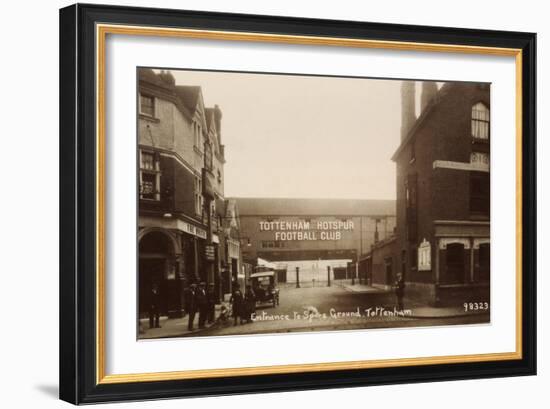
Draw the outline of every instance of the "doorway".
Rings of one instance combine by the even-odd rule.
[[[447,245],[446,254],[446,272],[447,278],[449,283],[465,283],[465,268],[464,245],[461,243],[452,243]]]
[[[169,262],[173,257],[174,251],[170,239],[165,233],[158,231],[153,231],[143,236],[139,243],[138,287],[138,298],[139,314],[140,318],[144,318],[148,316],[151,303],[151,298],[153,286],[157,286],[159,293],[160,303],[159,307],[161,314],[165,315],[168,311],[170,294],[171,289],[168,283]]]

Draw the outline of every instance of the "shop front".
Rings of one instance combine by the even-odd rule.
[[[179,317],[183,316],[184,302],[183,296],[185,287],[191,283],[200,281],[200,271],[203,271],[204,258],[202,251],[206,237],[206,231],[199,227],[175,218],[158,220],[142,217],[140,221],[140,229],[138,235],[139,256],[138,273],[138,280],[139,314],[141,318],[147,317],[151,310],[152,304],[156,303],[161,315],[171,317]]]
[[[436,257],[437,305],[460,302],[489,302],[490,256],[490,239],[486,237],[447,237],[436,240],[438,245]]]

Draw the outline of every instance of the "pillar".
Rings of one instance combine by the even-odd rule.
[[[435,276],[435,284],[439,286],[440,280],[440,240],[436,238],[435,243],[435,264],[435,272],[434,270]]]
[[[473,283],[475,279],[474,273],[475,269],[474,268],[475,264],[474,255],[474,244],[473,239],[470,238],[470,275],[469,279],[470,283]]]

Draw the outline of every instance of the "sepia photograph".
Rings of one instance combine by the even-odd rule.
[[[140,66],[137,70],[137,213],[137,339],[200,337],[482,324],[490,324],[491,249],[490,244],[490,116],[491,83],[328,76],[280,73],[211,71]]]

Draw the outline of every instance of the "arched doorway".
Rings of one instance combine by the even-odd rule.
[[[153,286],[157,286],[160,293],[160,311],[163,315],[167,314],[170,301],[169,301],[172,290],[169,285],[169,280],[173,279],[176,273],[174,260],[175,258],[175,251],[173,242],[169,234],[159,230],[154,230],[144,234],[139,241],[139,269],[138,273],[139,291],[139,314],[142,319],[148,316]]]

